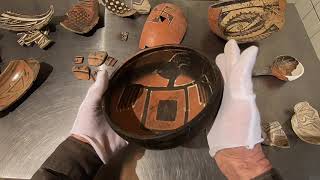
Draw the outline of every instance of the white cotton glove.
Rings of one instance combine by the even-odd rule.
[[[127,142],[119,136],[112,130],[107,121],[105,116],[103,115],[101,103],[103,96],[108,87],[109,78],[106,64],[99,67],[95,83],[90,87],[85,98],[80,107],[75,122],[71,131],[71,133],[87,140],[90,144],[95,150],[100,159],[106,164],[111,157],[119,150],[127,145]]]
[[[224,53],[217,56],[216,62],[224,78],[224,90],[222,103],[214,123],[207,137],[210,150],[210,154],[212,157],[219,151],[223,149],[239,147],[244,146],[251,149],[257,144],[263,141],[261,137],[260,117],[255,100],[255,94],[253,93],[252,74],[252,70],[254,66],[258,52],[258,48],[254,46],[248,48],[240,54],[240,50],[235,40],[230,40],[225,46]]]

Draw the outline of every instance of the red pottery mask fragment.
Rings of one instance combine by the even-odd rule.
[[[177,6],[173,4],[168,3],[164,3],[156,6],[151,12],[146,21],[141,35],[139,47],[141,50],[147,47],[151,47],[168,44],[180,44],[186,32],[187,28],[187,21],[181,9]]]

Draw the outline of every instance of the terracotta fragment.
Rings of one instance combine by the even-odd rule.
[[[291,120],[292,127],[297,136],[302,140],[306,142],[311,144],[320,145],[320,120],[319,116],[318,111],[314,108],[307,102],[300,102],[294,106],[294,110],[295,114],[293,116]]]
[[[95,27],[99,20],[99,12],[98,1],[96,0],[81,0],[81,1],[70,9],[69,10],[66,14],[66,18],[60,23],[64,28],[68,30],[76,33],[83,34],[87,33],[93,29]]]
[[[184,15],[182,10],[177,6],[173,4],[168,3],[164,3],[156,6],[151,12],[146,21],[141,35],[139,47],[141,50],[147,47],[151,47],[168,44],[180,44],[186,32],[187,28],[187,21]]]
[[[99,2],[105,6],[108,10],[109,11],[114,14],[121,17],[126,17],[134,15],[137,11],[135,9],[131,8],[131,4],[128,3],[131,1],[119,0],[99,0]]]
[[[286,0],[243,0],[241,1],[232,1],[222,2],[216,3],[210,6],[208,10],[208,18],[211,29],[214,33],[222,38],[227,40],[234,39],[239,43],[243,43],[256,41],[267,38],[274,32],[280,31],[284,27],[285,20]]]
[[[287,136],[283,130],[281,124],[277,121],[276,121],[269,123],[271,122],[264,123],[262,124],[263,132],[262,130],[264,140],[263,144],[267,145],[272,146],[283,148],[290,148],[289,140],[288,140]]]
[[[0,111],[2,111],[6,109],[24,95],[31,86],[36,79],[39,71],[40,69],[40,65],[38,61],[31,59],[29,60],[15,60],[11,61],[4,71],[0,76]]]
[[[88,64],[91,66],[99,66],[103,64],[106,60],[106,59],[108,56],[107,52],[103,51],[99,51],[91,53],[90,53],[88,57]]]
[[[74,64],[82,64],[84,60],[84,57],[82,56],[76,56],[73,60]]]
[[[85,65],[80,65],[82,66],[74,66],[72,69],[74,75],[77,79],[82,80],[89,80],[90,78],[90,71],[89,67]]]
[[[132,4],[132,8],[136,10],[139,14],[149,14],[150,10],[151,10],[151,6],[149,2],[149,0],[133,0]]]
[[[117,64],[118,60],[115,59],[115,58],[108,56],[106,61],[106,65],[109,66],[113,67]]]
[[[49,10],[45,13],[38,15],[28,15],[20,14],[8,11],[0,15],[0,28],[18,32],[30,31],[39,30],[41,29],[49,23],[52,18],[54,13],[54,9],[52,5],[51,5]]]

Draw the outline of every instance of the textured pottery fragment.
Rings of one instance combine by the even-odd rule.
[[[90,70],[88,66],[83,65],[81,66],[74,66],[72,69],[74,75],[77,79],[82,80],[89,80],[90,78]]]
[[[227,40],[234,39],[239,43],[244,43],[256,41],[264,39],[268,37],[273,33],[279,31],[283,28],[285,21],[286,0],[240,0],[242,1],[237,0],[220,2],[214,4],[209,7],[208,12],[208,18],[211,29],[214,33],[222,38]]]
[[[99,10],[98,1],[96,0],[80,0],[79,3],[72,7],[66,14],[66,18],[60,23],[64,28],[68,30],[79,34],[83,34],[87,33],[93,29],[95,27],[99,20]]]
[[[184,15],[182,10],[176,5],[169,3],[160,4],[153,8],[144,25],[143,30],[141,34],[139,46],[140,49],[162,45],[173,44],[180,44],[187,30],[187,21]]]
[[[0,28],[12,31],[20,32],[29,31],[40,30],[49,23],[52,18],[54,13],[54,9],[52,5],[51,5],[49,10],[45,13],[38,15],[26,15],[12,12],[8,11],[0,15]]]
[[[149,0],[133,0],[132,5],[133,9],[134,9],[140,14],[149,14],[150,10],[151,10],[151,6],[149,2]]]
[[[40,65],[38,61],[36,60],[31,59],[29,60],[15,60],[11,61],[4,71],[0,76],[0,111],[7,109],[7,108],[23,96],[32,85],[33,83],[36,79],[40,69]]]
[[[73,60],[74,64],[82,64],[84,60],[84,57],[82,56],[76,56]]]
[[[320,145],[320,120],[319,116],[318,111],[314,108],[307,102],[300,102],[294,106],[294,111],[295,113],[291,119],[292,127],[297,136],[302,140],[306,142],[311,144]]]
[[[88,59],[88,64],[91,66],[99,66],[103,64],[106,60],[107,56],[108,58],[108,53],[104,51],[96,51],[98,52],[93,52],[89,54]]]
[[[262,130],[264,140],[263,144],[267,145],[272,146],[283,148],[290,148],[289,140],[288,140],[287,136],[283,130],[281,124],[277,121],[273,121],[275,122],[267,122],[262,124],[263,130],[263,132]]]
[[[134,15],[137,11],[129,6],[131,6],[131,1],[125,0],[99,0],[99,2],[105,6],[108,10],[109,11],[114,14],[121,17],[128,17]]]

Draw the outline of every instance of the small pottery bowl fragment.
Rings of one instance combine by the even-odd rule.
[[[273,146],[281,148],[290,148],[290,145],[287,136],[283,130],[281,125],[278,121],[274,121],[274,122],[263,123],[263,126],[262,124],[263,129],[262,133],[264,140],[263,144],[271,146]]]
[[[292,81],[297,79],[301,77],[304,73],[304,68],[302,64],[296,59],[294,57],[288,56],[278,56],[274,62],[271,68],[272,72],[273,75],[275,76],[279,79],[286,81]]]

